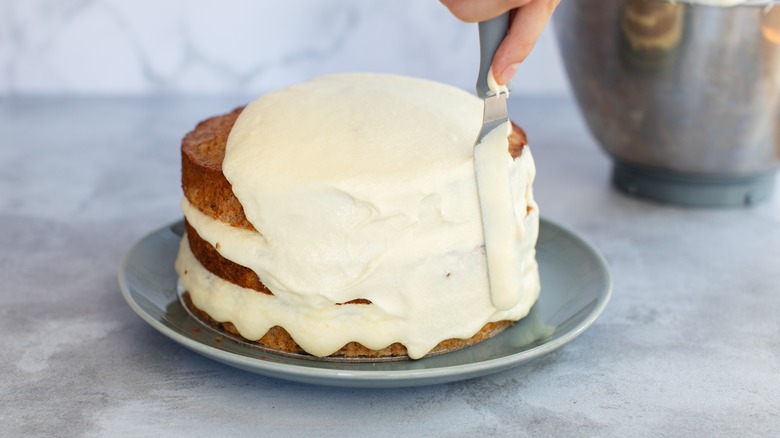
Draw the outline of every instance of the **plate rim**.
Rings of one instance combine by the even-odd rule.
[[[424,385],[471,378],[501,371],[550,353],[575,339],[592,326],[605,309],[611,298],[613,286],[612,276],[605,258],[596,248],[574,232],[559,224],[545,218],[540,218],[540,226],[550,227],[563,234],[590,253],[605,277],[605,288],[596,300],[596,304],[582,321],[559,337],[526,350],[482,361],[430,368],[399,370],[364,370],[321,368],[316,361],[303,365],[278,363],[266,360],[261,357],[251,357],[215,348],[191,338],[182,333],[167,326],[146,312],[131,295],[126,273],[133,253],[143,243],[165,229],[169,229],[183,220],[178,220],[153,230],[137,240],[125,253],[119,265],[118,282],[123,297],[134,312],[153,328],[175,342],[195,352],[226,365],[268,376],[301,382],[337,386],[354,386],[361,383],[390,384],[395,387]],[[372,366],[368,361],[364,366]]]

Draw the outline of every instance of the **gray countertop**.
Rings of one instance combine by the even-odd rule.
[[[678,208],[639,200],[617,193],[609,184],[610,163],[593,142],[571,100],[556,98],[526,98],[509,103],[514,117],[529,133],[538,171],[535,190],[543,215],[575,231],[599,248],[610,264],[614,283],[613,297],[604,314],[588,331],[561,349],[525,365],[487,377],[443,385],[401,389],[346,389],[293,383],[242,372],[192,353],[153,330],[123,301],[115,278],[121,257],[134,242],[148,232],[179,218],[180,183],[179,140],[200,118],[225,111],[247,100],[240,97],[210,98],[13,98],[0,99],[0,329],[6,335],[0,358],[0,436],[137,436],[171,434],[175,436],[285,435],[314,436],[455,436],[470,435],[613,436],[650,435],[695,436],[775,436],[780,433],[780,192],[769,202],[747,208],[716,210]]]

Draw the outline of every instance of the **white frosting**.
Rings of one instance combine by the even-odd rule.
[[[512,184],[509,170],[513,162],[512,158],[507,152],[507,137],[511,130],[511,125],[507,122],[489,132],[474,148],[474,158],[481,211],[492,302],[497,309],[505,310],[514,307],[521,299],[524,291],[522,271],[517,268],[522,265],[523,252],[516,247],[522,245],[525,232],[522,219],[527,212],[515,210],[513,187],[522,191],[529,187],[534,175],[530,173],[519,176],[525,180]]]
[[[385,75],[355,74],[324,77],[269,94],[248,105],[239,118],[229,136],[223,170],[248,219],[260,233],[239,229],[208,217],[184,200],[183,209],[190,224],[227,259],[253,270],[275,296],[243,289],[207,274],[183,245],[176,267],[195,304],[219,321],[232,321],[244,337],[257,340],[271,325],[283,326],[303,349],[317,356],[329,355],[351,340],[377,350],[398,341],[406,346],[411,358],[422,357],[442,340],[471,337],[488,322],[523,318],[537,298],[540,289],[534,247],[538,233],[538,210],[530,187],[536,170],[528,147],[516,161],[508,155],[506,135],[491,136],[491,150],[503,147],[504,160],[500,169],[490,169],[512,182],[512,202],[515,207],[514,232],[507,237],[514,242],[514,270],[507,266],[522,288],[508,297],[491,297],[473,158],[474,141],[481,126],[482,101],[467,93],[435,82]],[[336,305],[359,298],[369,299],[372,305]]]
[[[491,92],[495,94],[506,93],[508,94],[509,90],[507,85],[499,85],[494,75],[492,67],[488,71],[487,82],[488,88]]]

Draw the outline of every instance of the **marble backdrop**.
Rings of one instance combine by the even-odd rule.
[[[433,79],[472,90],[478,63],[477,25],[460,23],[436,0],[19,0],[0,0],[0,94],[172,94],[260,93],[322,74],[349,71],[369,71],[405,74]],[[533,94],[563,94],[569,92],[552,31],[548,30],[527,62],[521,67],[514,85],[517,92]]]

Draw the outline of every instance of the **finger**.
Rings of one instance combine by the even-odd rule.
[[[508,11],[517,8],[525,6],[535,0],[440,0],[450,11],[454,16],[463,21],[468,22],[476,22],[488,20]]]
[[[508,33],[498,48],[493,60],[492,68],[494,72],[499,72],[496,77],[496,81],[502,85],[506,84],[510,81],[520,64],[530,53],[545,27],[560,0],[532,0],[529,4],[515,11]]]

